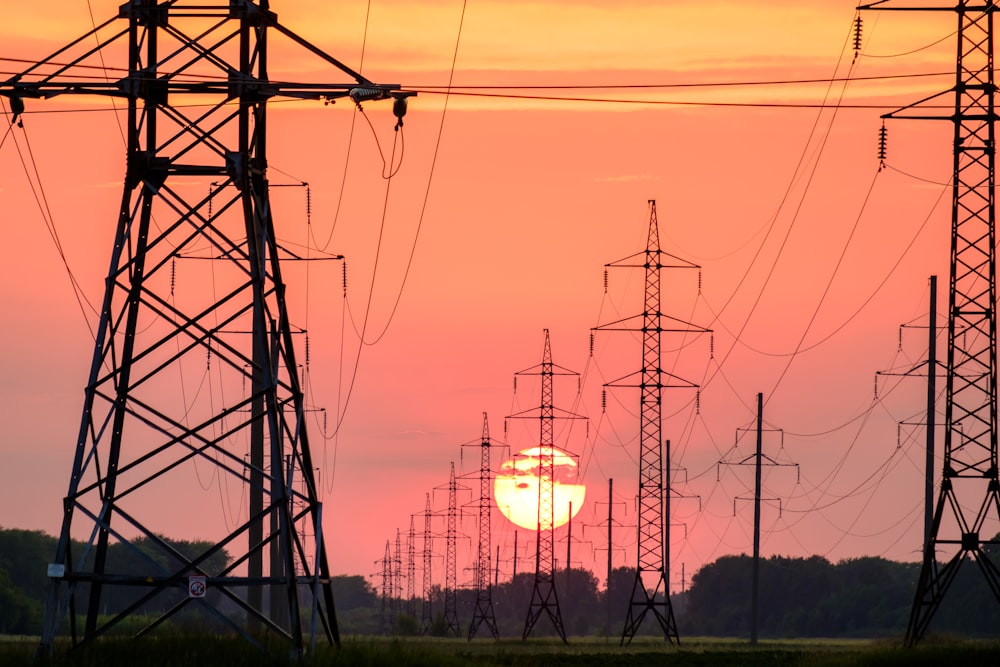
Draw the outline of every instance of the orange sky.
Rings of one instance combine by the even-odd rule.
[[[540,362],[543,328],[550,329],[555,362],[582,373],[580,397],[573,382],[556,386],[556,403],[590,416],[589,428],[557,429],[557,445],[578,454],[588,498],[574,525],[573,559],[603,575],[607,478],[616,480],[614,565],[635,565],[636,394],[617,389],[601,412],[601,384],[639,369],[639,341],[625,334],[599,334],[592,358],[587,350],[590,327],[640,311],[641,275],[613,271],[605,296],[602,265],[643,249],[649,198],[657,201],[663,250],[702,265],[701,290],[693,273],[664,276],[664,312],[714,329],[714,359],[707,336],[692,342],[666,365],[703,386],[696,414],[692,392],[668,392],[666,434],[674,445],[677,491],[672,539],[673,581],[725,553],[749,552],[752,511],[746,502],[752,471],[715,466],[751,453],[750,439],[731,454],[738,430],[752,425],[755,394],[764,391],[768,425],[785,430],[783,459],[800,463],[801,479],[783,468],[767,472],[765,496],[783,498],[765,509],[763,551],[791,555],[917,557],[921,520],[922,433],[910,428],[897,448],[897,423],[922,412],[922,380],[880,379],[880,402],[873,405],[874,372],[915,363],[926,355],[925,330],[897,331],[901,322],[926,322],[927,276],[940,275],[939,301],[946,297],[950,137],[946,123],[890,121],[888,167],[878,171],[876,144],[880,110],[628,104],[451,97],[442,127],[443,96],[423,93],[410,103],[402,165],[390,185],[384,241],[375,273],[375,250],[386,187],[373,133],[351,107],[298,103],[274,106],[271,117],[271,181],[311,183],[313,235],[348,257],[348,308],[359,326],[375,274],[367,338],[384,337],[360,348],[359,368],[339,438],[312,440],[326,490],[326,528],[335,572],[372,574],[388,540],[424,507],[424,494],[447,483],[450,460],[471,474],[479,457],[460,445],[478,440],[486,410],[494,438],[504,439],[504,416],[538,404],[537,388],[523,380],[513,394],[513,373]],[[557,2],[468,2],[454,73],[454,85],[656,84],[819,79],[848,74],[853,2]],[[15,146],[0,147],[0,185],[7,236],[0,248],[0,299],[6,308],[0,415],[7,427],[2,443],[0,526],[57,530],[91,353],[87,325],[31,193]],[[100,300],[122,181],[123,149],[113,112],[36,113],[72,109],[108,109],[105,100],[34,100],[16,137],[28,139],[68,263],[92,303]],[[446,85],[462,8],[460,1],[393,2],[372,2],[362,71],[377,81],[417,88]],[[288,267],[293,315],[311,331],[310,403],[336,415],[360,347],[350,320],[344,327],[339,264]],[[866,14],[864,52],[853,68],[854,77],[950,71],[953,40],[900,58],[953,32],[949,15]],[[87,2],[60,0],[44,17],[28,2],[4,10],[0,57],[35,59],[90,28]],[[272,6],[284,23],[351,65],[361,67],[366,2],[276,2]],[[823,102],[825,84],[514,92],[663,102]],[[948,77],[833,84],[829,100],[898,106],[949,86]],[[238,507],[240,489],[187,488],[175,502],[177,536],[211,538],[211,528],[192,517],[206,503]],[[288,187],[272,195],[283,240],[308,246],[303,191]],[[314,75],[285,48],[277,47],[270,71],[285,78]],[[393,120],[386,105],[367,108],[383,150],[391,149]],[[513,451],[535,444],[537,426],[512,422],[506,436]],[[508,577],[514,529],[497,514],[494,531]],[[91,0],[95,18],[110,16],[119,3]],[[460,541],[460,567],[471,566],[471,539]],[[415,242],[414,266],[401,289],[404,266]],[[531,561],[522,530],[519,571]],[[432,497],[438,509],[448,500],[439,488]],[[439,154],[430,178],[435,145],[442,128]],[[778,438],[765,443],[777,458]]]

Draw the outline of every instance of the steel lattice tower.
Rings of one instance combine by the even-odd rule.
[[[415,602],[415,519],[411,514],[411,518],[407,541],[407,562],[406,585],[406,599],[407,611],[410,616],[416,617]]]
[[[304,629],[314,638],[318,622],[330,642],[339,642],[318,495],[310,451],[291,323],[268,189],[268,103],[274,97],[329,101],[350,95],[355,101],[388,97],[397,87],[374,84],[283,26],[264,0],[128,0],[117,15],[0,86],[16,115],[32,100],[60,95],[95,95],[123,99],[128,163],[60,532],[42,634],[42,646],[48,650],[68,613],[74,646],[94,640],[145,606],[167,609],[138,634],[143,635],[186,608],[197,607],[250,640],[260,630],[289,641],[297,653],[304,651]],[[193,485],[195,463],[248,488],[249,517],[230,526],[219,517],[210,547],[198,553],[181,553],[160,536],[169,532],[169,498],[181,499]],[[268,73],[268,44],[276,38],[292,45],[333,73],[336,83],[272,81]],[[120,544],[144,563],[145,571],[114,571],[108,548]],[[186,263],[198,288],[174,291],[171,267],[189,258],[211,261]],[[210,376],[217,392],[212,400],[193,400],[195,369]],[[133,600],[121,612],[99,617],[111,592]],[[239,608],[248,621],[244,626],[216,607],[220,603]],[[87,535],[84,553],[71,553],[72,535]],[[207,564],[225,550],[230,565],[209,571]],[[91,78],[94,71],[128,71],[122,79]],[[74,621],[83,618],[82,639]]]
[[[991,0],[962,1],[937,7],[907,7],[890,2],[867,3],[858,9],[954,11],[957,21],[956,85],[949,89],[884,117],[951,120],[954,128],[952,201],[943,466],[941,484],[932,522],[932,533],[925,541],[923,560],[905,639],[907,646],[919,643],[962,564],[969,558],[977,564],[994,596],[1000,601],[1000,570],[983,546],[1000,544],[992,535],[982,535],[983,529],[996,531],[1000,516],[1000,480],[998,476],[997,426],[996,255],[995,220],[995,87],[993,60],[995,3]],[[954,95],[954,113],[947,115],[921,112],[923,103]],[[948,561],[939,566],[936,553],[945,552]]]
[[[432,559],[433,555],[432,542],[432,524],[431,520],[432,514],[430,492],[426,496],[424,518],[422,562],[422,592],[421,615],[421,634],[430,634],[433,621],[431,596],[432,582]]]
[[[449,483],[448,488],[449,495],[447,515],[446,554],[446,577],[444,594],[445,604],[444,616],[448,634],[455,636],[461,636],[461,629],[457,614],[457,493],[458,487],[456,478],[454,462],[451,462]]]
[[[508,418],[538,419],[540,424],[538,482],[538,512],[536,546],[536,566],[532,594],[526,618],[522,639],[527,639],[542,614],[547,614],[554,628],[565,643],[566,639],[555,583],[554,524],[554,421],[556,417],[556,409],[553,403],[555,375],[578,375],[553,363],[549,332],[545,328],[543,352],[541,364],[519,372],[515,375],[538,375],[541,379],[541,402],[538,408],[512,415]],[[579,419],[583,417],[560,409],[560,418]]]
[[[661,270],[667,268],[699,269],[698,266],[672,256],[660,250],[655,201],[649,200],[650,215],[646,250],[610,264],[605,267],[642,268],[645,273],[644,311],[641,316],[627,318],[597,327],[597,330],[642,331],[642,366],[640,371],[608,383],[608,387],[638,387],[640,391],[640,454],[639,458],[637,568],[621,643],[631,642],[647,613],[653,613],[669,642],[679,641],[669,588],[670,552],[669,526],[671,493],[669,440],[664,444],[662,422],[662,390],[669,387],[697,387],[666,372],[661,367],[661,333],[675,331],[707,331],[690,324],[669,317],[684,328],[665,328],[661,309]],[[641,319],[641,326],[630,326],[630,321]],[[640,379],[637,385],[633,379],[637,374]]]
[[[393,575],[393,600],[394,616],[401,612],[401,602],[403,586],[401,538],[401,530],[397,528],[394,555],[392,563]]]
[[[387,634],[393,632],[395,625],[395,621],[393,612],[394,606],[392,603],[392,593],[394,588],[393,577],[391,549],[389,540],[386,540],[385,554],[383,558],[380,562],[382,567],[381,574],[382,580],[381,613],[380,619],[381,627],[381,634]]]
[[[491,519],[492,499],[491,444],[487,414],[483,412],[483,428],[481,444],[480,491],[478,510],[479,527],[477,559],[474,572],[476,595],[476,601],[468,636],[470,641],[475,635],[481,624],[485,623],[494,638],[499,639],[492,599],[491,570]]]

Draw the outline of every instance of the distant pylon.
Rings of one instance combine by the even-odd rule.
[[[640,454],[639,458],[637,568],[621,643],[631,642],[648,612],[653,613],[668,641],[680,643],[669,589],[670,545],[669,527],[671,494],[669,441],[663,439],[662,395],[664,388],[697,386],[662,370],[661,338],[664,331],[708,331],[700,327],[669,317],[673,324],[668,328],[664,327],[661,309],[661,270],[665,268],[699,269],[697,265],[674,257],[660,250],[655,200],[649,200],[650,215],[646,250],[605,266],[610,267],[643,268],[645,272],[644,312],[638,316],[623,319],[595,328],[599,330],[633,331],[642,333],[642,369],[605,385],[609,387],[636,387],[640,389]],[[633,320],[641,320],[641,324],[629,324]]]
[[[432,543],[432,524],[431,520],[432,514],[430,493],[426,493],[422,547],[422,583],[421,610],[421,634],[427,635],[431,632],[433,620],[431,595],[432,589],[432,558],[433,554]]]
[[[487,413],[483,412],[483,428],[481,444],[480,493],[478,509],[479,526],[478,555],[474,572],[476,595],[476,602],[469,630],[468,638],[471,642],[481,624],[485,623],[495,640],[499,639],[492,599],[491,570],[491,520],[492,498],[491,442],[489,432]]]
[[[406,604],[407,612],[411,617],[416,618],[415,599],[415,520],[413,515],[411,515],[410,525],[408,534],[407,545],[407,562],[406,585]]]
[[[382,567],[381,571],[382,587],[381,597],[380,634],[389,634],[393,632],[395,624],[392,601],[392,591],[394,586],[392,576],[392,561],[390,541],[386,540],[385,554],[383,558],[380,562]]]
[[[991,553],[1000,543],[995,532],[1000,528],[1000,475],[998,469],[995,192],[996,140],[996,87],[994,73],[994,16],[1000,7],[993,1],[975,2],[960,0],[935,5],[905,6],[895,2],[868,2],[859,9],[873,9],[953,11],[957,19],[956,79],[953,88],[887,114],[883,118],[951,120],[954,129],[949,290],[943,460],[942,479],[929,539],[925,539],[923,560],[904,642],[912,646],[920,641],[965,560],[974,561],[996,599],[1000,603],[1000,568]],[[937,111],[936,99],[954,97],[954,111],[944,114]],[[945,553],[948,561],[939,566],[937,552]]]
[[[549,332],[545,328],[543,352],[541,364],[519,372],[515,375],[539,375],[541,379],[541,402],[539,407],[508,416],[514,418],[538,419],[540,423],[540,434],[538,452],[538,507],[535,574],[532,593],[522,638],[526,640],[543,612],[547,615],[558,634],[565,643],[566,639],[555,583],[554,526],[554,432],[555,408],[553,404],[554,375],[578,375],[574,372],[553,364]],[[582,419],[585,417],[560,409],[560,419]]]
[[[393,572],[393,596],[392,600],[393,604],[394,617],[398,615],[401,611],[402,586],[401,531],[397,527],[394,555],[392,564]]]
[[[444,594],[445,598],[445,606],[444,615],[448,634],[456,637],[461,636],[461,629],[457,613],[457,492],[458,488],[455,471],[455,464],[451,461],[450,475],[448,488],[449,494],[447,517],[446,552],[446,578]]]

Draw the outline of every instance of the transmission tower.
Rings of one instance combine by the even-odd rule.
[[[449,496],[447,514],[446,555],[445,607],[444,614],[448,634],[455,636],[461,636],[461,630],[457,615],[457,493],[458,487],[456,478],[454,462],[451,462],[450,475],[448,487]]]
[[[407,613],[412,617],[416,618],[415,599],[415,520],[412,514],[411,518],[407,541],[407,562],[406,585],[406,597]]]
[[[392,563],[393,599],[392,597],[394,617],[401,611],[402,585],[402,562],[401,539],[401,531],[397,527],[394,555]]]
[[[515,375],[539,375],[541,379],[541,402],[538,408],[527,410],[508,417],[538,419],[540,423],[540,435],[538,451],[538,509],[535,577],[522,639],[527,639],[542,613],[546,613],[556,631],[565,643],[566,639],[555,584],[554,523],[554,421],[556,417],[556,409],[553,404],[554,375],[579,375],[553,363],[548,329],[545,329],[542,360],[541,364],[519,372]],[[583,419],[584,417],[560,409],[559,419]]]
[[[480,490],[478,509],[479,526],[478,553],[474,574],[476,594],[476,601],[468,636],[470,641],[475,635],[481,624],[485,623],[494,638],[499,639],[492,599],[491,570],[491,524],[492,494],[491,445],[487,415],[484,411],[481,445]]]
[[[167,609],[137,633],[144,636],[181,611],[197,608],[255,643],[258,630],[288,641],[297,653],[304,652],[303,627],[313,639],[318,622],[329,642],[339,643],[328,565],[293,338],[297,333],[287,311],[280,255],[268,193],[267,110],[272,97],[330,101],[349,96],[356,101],[389,97],[398,86],[376,85],[282,25],[265,0],[203,0],[198,2],[127,0],[111,19],[0,85],[16,117],[31,100],[63,95],[93,95],[123,99],[127,152],[124,185],[56,553],[48,571],[51,581],[40,644],[48,651],[66,618],[83,620],[82,638],[75,622],[70,623],[73,646],[91,642],[143,609]],[[181,553],[164,539],[176,509],[163,498],[184,498],[193,485],[195,464],[248,489],[249,517],[234,527],[219,517],[210,546],[198,553]],[[269,46],[275,40],[287,42],[333,73],[336,83],[275,81],[269,79]],[[172,288],[171,265],[188,257],[210,260],[190,263],[199,286],[189,291]],[[108,549],[118,543],[144,563],[142,571],[116,571]],[[195,400],[193,372],[207,372],[217,395]],[[102,615],[111,593],[132,600],[122,609]],[[83,553],[71,553],[71,535],[88,535]],[[231,558],[222,569],[209,569],[210,560],[224,553]],[[92,75],[96,72],[129,72],[118,81]],[[246,624],[233,618],[233,605],[246,616]]]
[[[995,193],[995,94],[993,58],[995,2],[956,1],[935,6],[907,6],[903,3],[877,2],[863,4],[859,9],[952,11],[957,19],[956,79],[953,88],[888,114],[884,118],[935,119],[953,122],[953,168],[944,437],[942,479],[934,514],[931,539],[926,540],[923,560],[905,639],[907,646],[919,643],[963,563],[969,558],[977,564],[994,596],[1000,601],[1000,569],[984,547],[1000,545],[994,534],[1000,523],[1000,480],[998,476]],[[953,96],[955,109],[949,114],[936,113],[927,103]],[[937,563],[938,551],[947,559],[942,566]]]
[[[762,489],[762,466],[795,467],[798,475],[799,465],[792,462],[780,462],[773,458],[764,454],[762,449],[763,445],[763,394],[757,393],[756,445],[755,453],[737,460],[720,460],[717,465],[717,469],[723,465],[744,466],[753,465],[755,470],[754,501],[753,547],[751,582],[751,600],[750,645],[757,645],[758,641],[760,537]],[[783,432],[778,429],[766,429],[781,433],[782,444],[780,449],[784,452],[783,439]],[[737,442],[740,432],[746,429],[737,429]],[[780,498],[771,498],[778,502],[780,511]],[[736,512],[736,498],[734,502],[734,517]]]
[[[649,200],[650,215],[646,250],[609,264],[605,267],[642,268],[645,272],[644,310],[642,314],[599,326],[595,330],[642,332],[642,366],[639,372],[630,374],[605,385],[609,387],[636,387],[640,389],[640,451],[639,462],[637,568],[621,643],[631,643],[647,613],[653,613],[669,643],[679,640],[669,589],[670,546],[669,533],[670,501],[670,460],[669,440],[664,448],[662,433],[662,389],[673,387],[697,388],[696,385],[664,371],[661,367],[661,337],[664,332],[705,332],[709,330],[668,317],[674,326],[664,326],[665,315],[661,312],[661,269],[701,269],[697,266],[660,250],[655,201]]]
[[[432,559],[433,555],[432,542],[432,524],[431,520],[432,514],[430,493],[426,493],[423,536],[422,545],[423,549],[422,554],[422,591],[421,614],[421,634],[430,634],[433,621],[431,596],[432,582]]]
[[[394,630],[395,624],[395,620],[393,612],[394,606],[392,602],[392,595],[394,587],[393,578],[391,549],[389,540],[387,539],[384,558],[376,562],[381,564],[382,591],[381,600],[381,613],[380,618],[381,634],[389,634]]]

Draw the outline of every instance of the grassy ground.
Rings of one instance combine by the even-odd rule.
[[[681,647],[667,645],[661,640],[638,638],[627,648],[602,639],[573,638],[567,646],[556,640],[502,641],[416,638],[396,639],[374,638],[345,638],[341,649],[323,647],[303,659],[302,665],[381,667],[457,667],[471,665],[490,667],[603,667],[661,665],[681,667],[721,666],[774,667],[832,667],[841,665],[890,667],[954,665],[962,667],[1000,666],[1000,642],[929,640],[916,649],[902,649],[897,642],[862,640],[813,640],[763,641],[755,648],[743,640],[683,638]],[[33,659],[37,642],[32,638],[3,638],[0,642],[0,667],[32,664],[55,667],[113,667],[119,665],[150,667],[280,667],[296,663],[284,649],[262,652],[237,639],[183,638],[104,641],[82,650],[70,652],[60,645],[51,658]]]

